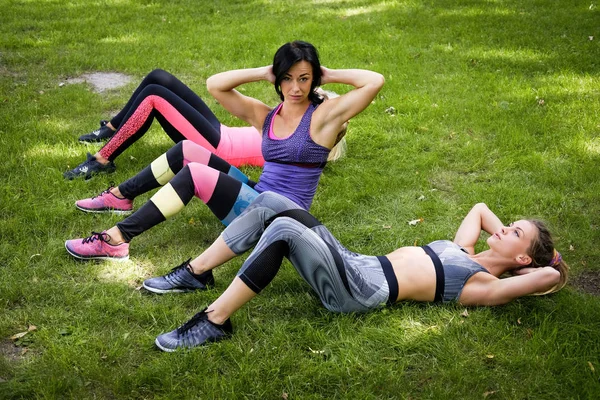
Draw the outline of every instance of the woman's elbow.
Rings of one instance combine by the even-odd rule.
[[[375,72],[374,73],[375,75],[373,81],[374,86],[376,86],[378,90],[379,91],[383,86],[385,82],[385,78],[382,74]]]
[[[215,92],[215,87],[214,76],[215,75],[211,76],[206,80],[206,86],[209,93],[213,94],[214,90]]]
[[[544,267],[544,271],[545,277],[544,282],[548,283],[547,284],[548,288],[550,288],[554,287],[560,283],[561,279],[561,273],[556,269],[552,267]]]
[[[476,204],[475,204],[473,208],[486,209],[488,209],[488,207],[486,203],[481,202]]]

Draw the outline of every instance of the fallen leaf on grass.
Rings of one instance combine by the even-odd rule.
[[[488,359],[493,359],[495,356],[492,354],[487,354],[486,357]]]
[[[281,397],[282,397],[283,400],[288,400],[288,394],[285,392],[283,392]]]
[[[569,245],[569,249],[570,251],[574,251],[575,250],[573,245]]]
[[[495,394],[498,391],[487,391],[483,393],[483,397],[486,398],[491,395]]]
[[[463,313],[461,313],[461,316],[467,318],[469,315],[468,310],[465,309]]]
[[[590,368],[593,373],[595,372],[595,369],[592,363],[588,361],[588,364]]]
[[[521,322],[521,318],[518,318],[517,322],[520,326]]]
[[[391,229],[391,225],[383,225],[382,228],[385,229]]]
[[[308,349],[314,354],[324,354],[325,351],[323,350],[313,350],[313,349],[309,347]]]
[[[10,337],[11,340],[15,341],[23,337],[28,334],[28,333],[36,330],[37,328],[36,326],[32,325],[30,325],[26,331],[18,333]]]
[[[19,339],[23,337],[30,332],[26,331],[25,332],[21,332],[14,335],[9,338],[14,341]]]
[[[420,219],[416,219],[408,222],[409,225],[414,226],[418,224],[419,223],[423,222],[425,220],[422,218],[418,218]]]
[[[532,329],[528,328],[526,332],[527,333],[527,337],[530,338],[534,337],[533,336],[533,332],[534,333]]]

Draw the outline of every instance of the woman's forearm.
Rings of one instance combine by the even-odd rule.
[[[207,88],[210,93],[214,95],[214,93],[230,91],[243,84],[265,80],[270,81],[270,77],[272,74],[271,70],[272,70],[271,66],[267,66],[263,67],[227,71],[216,74],[207,79]]]
[[[322,75],[321,84],[336,83],[352,85],[356,88],[361,88],[368,85],[376,85],[380,87],[384,84],[384,76],[374,71],[358,69],[330,69],[322,67],[323,74]]]

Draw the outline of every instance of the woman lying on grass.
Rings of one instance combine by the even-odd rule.
[[[384,256],[370,256],[353,253],[342,246],[324,226],[310,214],[282,196],[265,191],[243,213],[228,226],[217,240],[195,260],[194,267],[186,262],[165,276],[146,280],[143,287],[157,293],[190,291],[207,288],[193,276],[206,273],[257,244],[231,284],[219,298],[180,327],[156,338],[156,346],[165,351],[193,347],[225,338],[233,332],[229,317],[253,298],[270,283],[279,270],[283,257],[287,257],[320,298],[326,309],[337,312],[365,311],[403,300],[438,302],[456,301],[464,305],[500,305],[525,295],[552,293],[562,288],[567,281],[568,267],[554,247],[550,233],[542,222],[535,220],[518,220],[505,227],[497,216],[483,203],[476,204],[465,217],[453,240],[438,240],[421,247],[408,246],[400,248]],[[492,235],[487,239],[489,249],[475,254],[474,247],[482,230]],[[504,273],[511,273],[510,277],[499,279]]]

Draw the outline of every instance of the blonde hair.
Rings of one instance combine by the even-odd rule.
[[[347,145],[345,136],[347,132],[348,122],[345,122],[342,129],[338,134],[334,147],[331,149],[327,159],[327,161],[335,161],[339,159],[345,155],[347,149]],[[325,100],[337,97],[340,97],[336,92],[330,91],[325,90],[319,87],[315,91]]]
[[[562,259],[562,257],[556,257],[556,252],[552,238],[548,228],[542,221],[536,220],[530,220],[531,223],[535,225],[538,230],[538,235],[532,241],[528,250],[528,253],[532,259],[530,267],[543,267],[550,266],[557,270],[560,274],[560,278],[558,283],[547,291],[535,293],[532,295],[544,295],[556,292],[563,288],[567,284],[569,273],[569,266]]]

